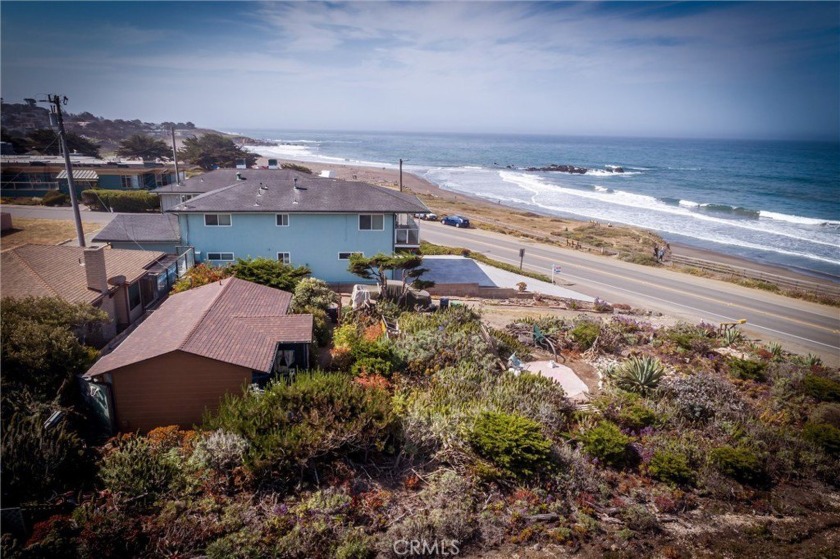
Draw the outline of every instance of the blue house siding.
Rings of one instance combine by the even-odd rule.
[[[138,242],[128,242],[114,241],[109,243],[113,249],[119,249],[157,251],[169,254],[177,254],[176,246],[181,246],[180,243],[150,242],[146,242],[142,241]]]
[[[196,261],[207,262],[207,253],[233,253],[236,258],[249,258],[262,257],[276,259],[279,252],[289,252],[291,265],[307,265],[312,271],[313,276],[328,282],[356,282],[360,279],[347,271],[348,260],[339,260],[339,252],[362,252],[368,256],[381,252],[391,254],[394,248],[394,214],[384,214],[383,231],[359,230],[359,214],[289,214],[288,227],[277,227],[275,213],[267,214],[235,214],[231,216],[231,226],[204,226],[204,214],[179,214],[182,243],[196,247]]]

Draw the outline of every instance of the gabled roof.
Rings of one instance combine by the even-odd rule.
[[[248,180],[236,180],[234,175],[233,183],[218,189],[195,197],[170,209],[174,213],[232,212],[265,213],[357,213],[361,212],[384,213],[428,213],[428,208],[415,196],[364,183],[317,177],[307,175],[278,178],[271,174],[279,171],[253,170],[248,174],[241,175]],[[205,177],[219,172],[208,173]]]
[[[101,297],[101,292],[88,288],[87,279],[84,266],[84,248],[80,247],[41,245],[23,245],[3,252],[0,256],[0,278],[2,282],[2,295],[12,297],[43,296],[52,297],[56,296],[72,303],[92,303]],[[130,283],[135,281],[147,272],[147,268],[166,255],[161,252],[134,250],[104,249],[106,273],[109,278],[121,275]]]
[[[259,371],[268,371],[274,358],[277,342],[307,343],[312,341],[313,319],[311,315],[286,315],[291,301],[290,293],[235,278],[228,278],[217,282],[172,295],[111,353],[104,356],[85,374],[89,377],[98,375],[174,351],[181,351]]]
[[[275,180],[279,181],[286,180],[291,180],[295,177],[302,178],[310,175],[289,169],[264,170],[246,169],[218,169],[189,178],[179,184],[171,184],[154,189],[152,193],[159,194],[177,193],[182,194],[201,194],[238,183],[237,174],[245,181],[250,180],[262,181]]]
[[[180,242],[180,234],[177,216],[169,214],[119,214],[99,232],[93,237],[93,242],[169,242],[176,243]]]

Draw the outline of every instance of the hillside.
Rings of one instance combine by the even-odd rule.
[[[135,134],[143,134],[171,143],[171,128],[176,128],[176,143],[180,146],[182,139],[209,133],[222,134],[240,145],[247,143],[251,145],[259,144],[261,141],[239,135],[233,135],[207,128],[201,128],[190,122],[170,122],[152,123],[139,120],[110,119],[94,115],[88,111],[76,114],[70,113],[65,114],[65,127],[68,133],[77,134],[99,145],[102,156],[108,156],[115,152],[120,142]],[[22,139],[36,130],[50,128],[48,109],[37,105],[34,99],[28,99],[23,103],[2,103],[0,125],[5,138]]]

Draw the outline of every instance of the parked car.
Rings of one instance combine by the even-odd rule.
[[[436,214],[432,213],[416,213],[418,214],[414,214],[414,217],[418,219],[432,221],[437,221],[438,217]]]
[[[470,223],[468,219],[462,216],[457,215],[445,216],[441,221],[442,224],[454,226],[460,228],[466,228],[470,227]]]

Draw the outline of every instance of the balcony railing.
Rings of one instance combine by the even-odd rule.
[[[404,213],[398,216],[394,231],[395,235],[395,247],[419,247],[420,243],[419,236],[419,227],[414,219]]]

